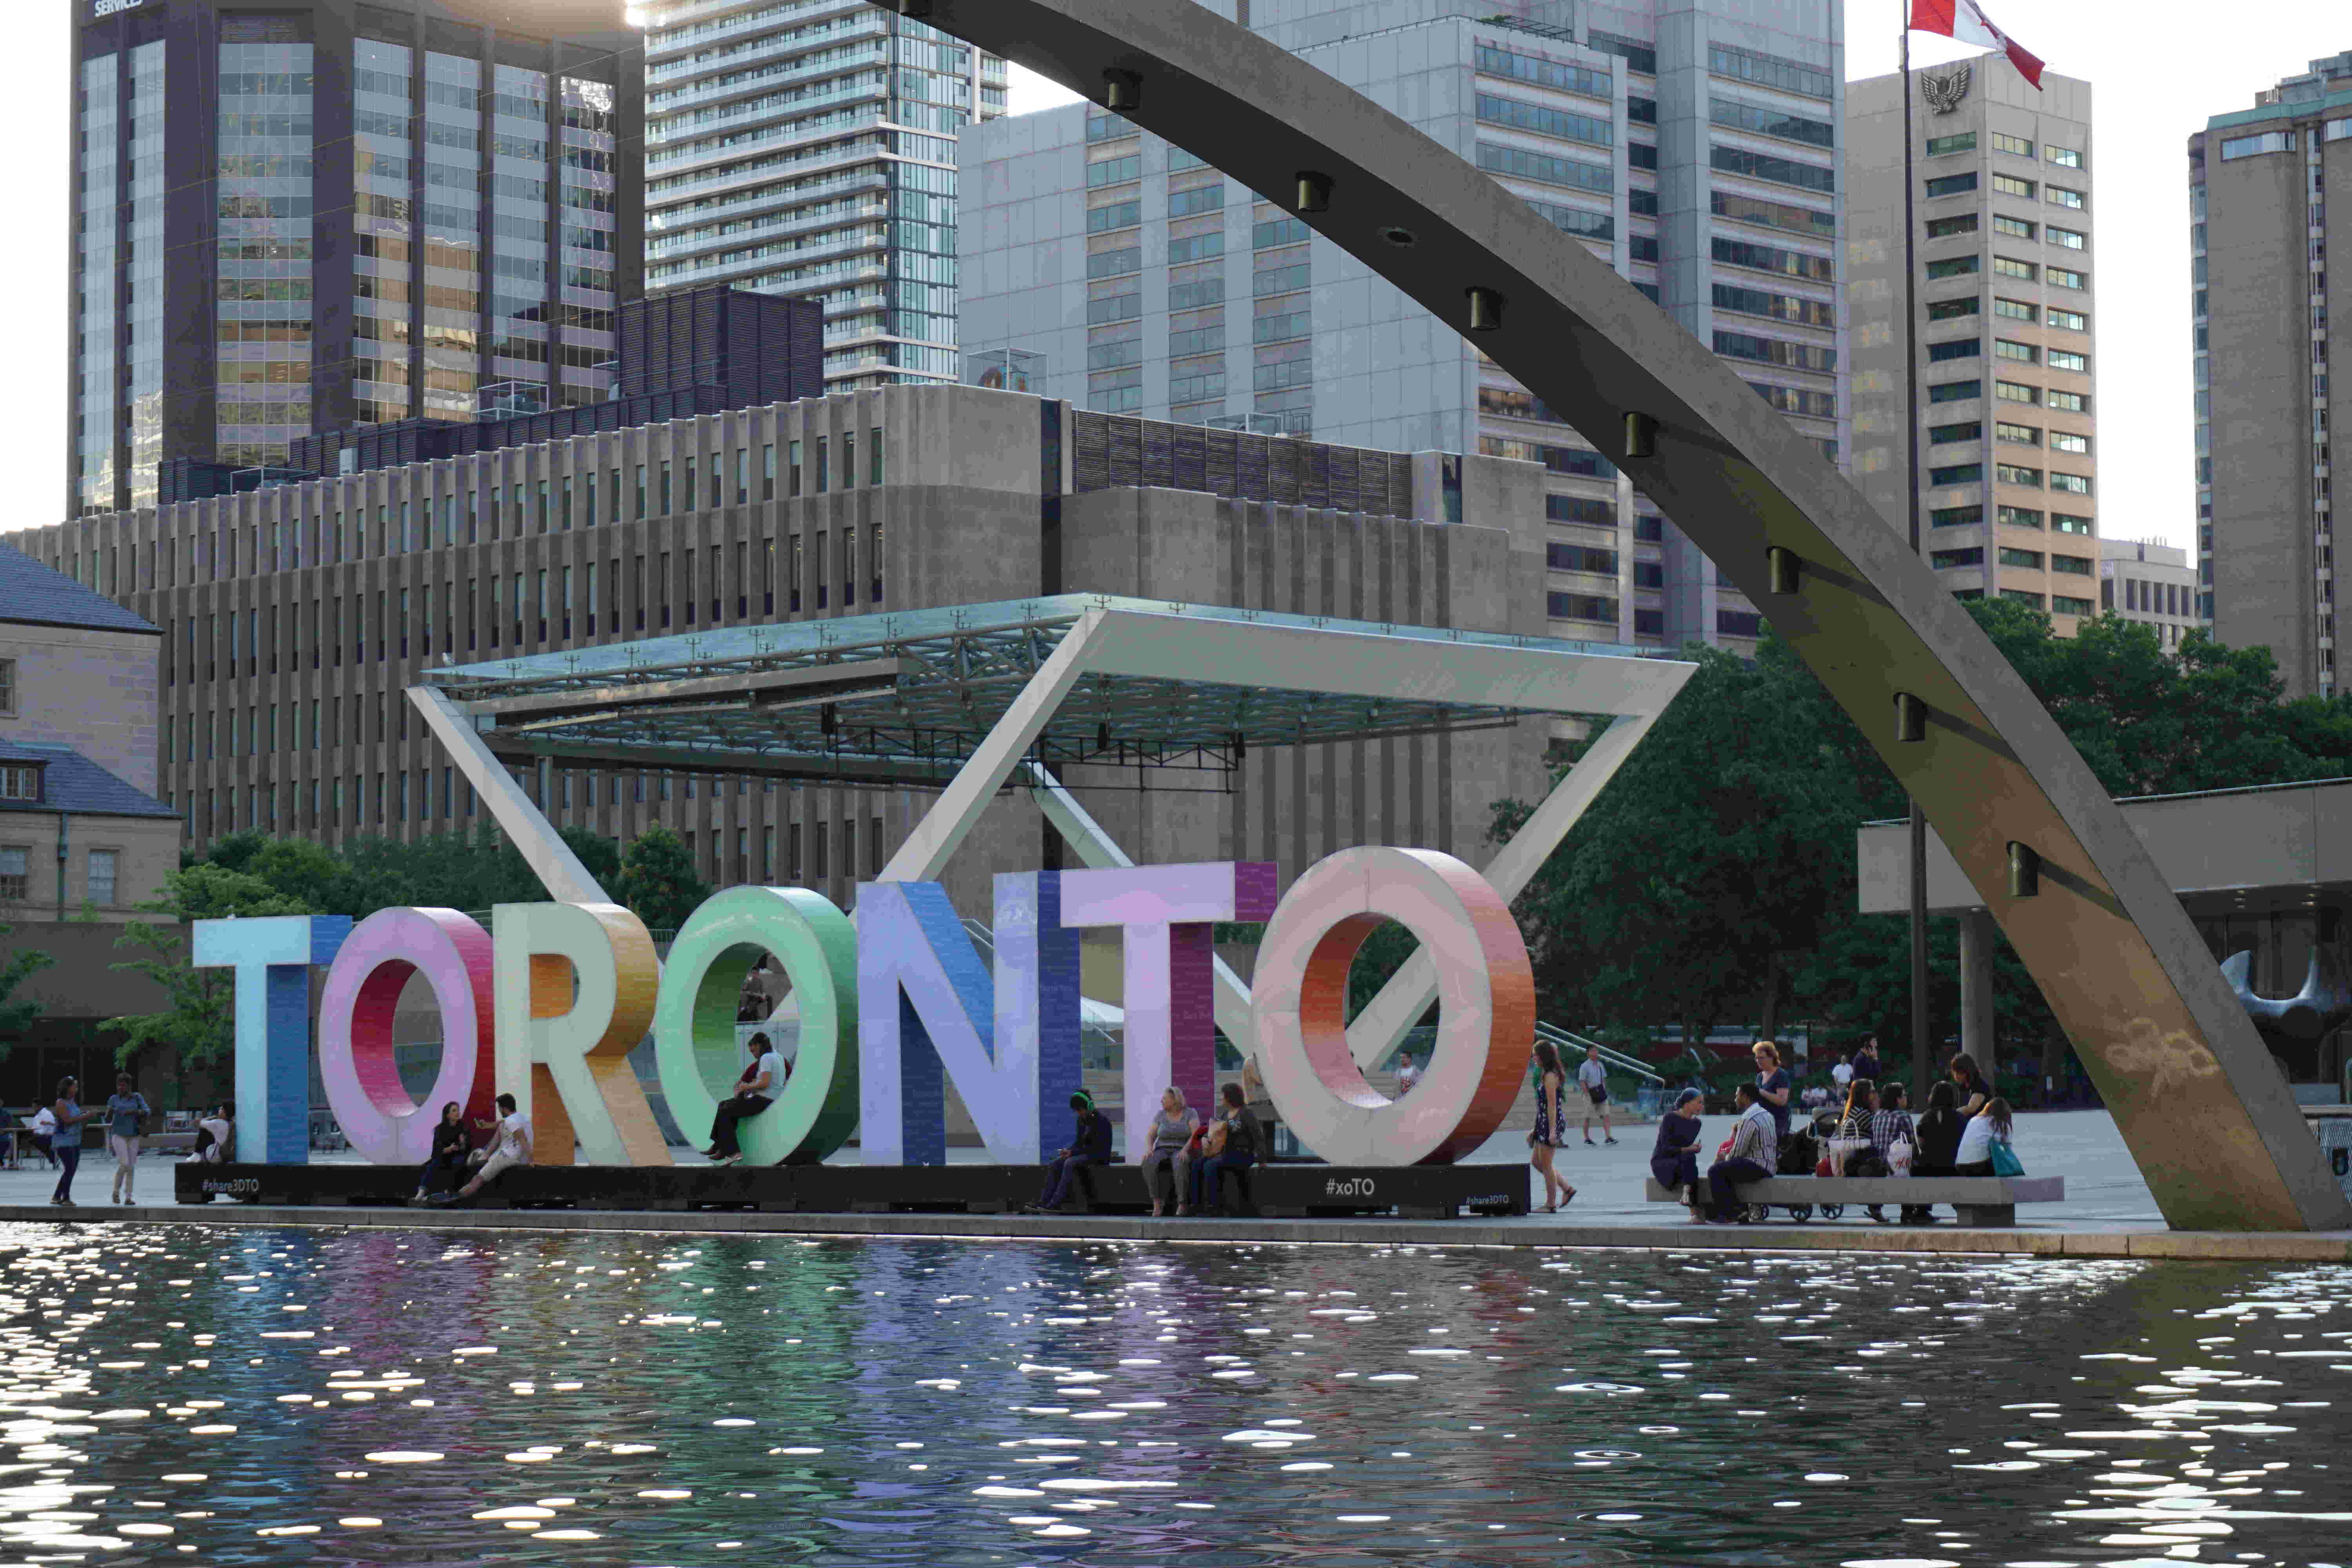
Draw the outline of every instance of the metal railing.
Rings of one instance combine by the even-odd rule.
[[[1612,1069],[1626,1073],[1663,1088],[1666,1082],[1664,1077],[1649,1065],[1610,1047],[1538,1019],[1535,1028],[1538,1037],[1549,1043],[1566,1058],[1580,1057],[1588,1049],[1598,1049],[1601,1062]]]

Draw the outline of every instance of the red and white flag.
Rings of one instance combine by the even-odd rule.
[[[2021,75],[2039,90],[2043,61],[2021,47],[1990,19],[1977,0],[1911,0],[1910,28],[1943,35],[1959,41],[2003,51]]]

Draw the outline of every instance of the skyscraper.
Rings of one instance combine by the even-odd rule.
[[[1919,514],[1923,548],[1944,584],[1960,598],[2003,597],[2048,612],[2062,635],[2100,612],[2095,396],[2092,98],[2091,84],[2046,71],[2036,91],[1999,53],[1912,74],[1914,277],[1904,282],[1904,76],[1895,74],[1849,84],[1850,208],[1858,240],[1848,249],[1847,307],[1853,344],[1853,479],[1898,531],[1908,528],[1910,473],[1905,358],[1916,342]]]
[[[2217,640],[2272,647],[2291,695],[2342,691],[2337,655],[2348,630],[2334,582],[2333,435],[2352,421],[2352,379],[2330,375],[2329,336],[2342,349],[2352,304],[2352,225],[2341,216],[2352,201],[2352,50],[2260,93],[2255,108],[2217,116],[2189,139],[2199,569]]]
[[[1021,374],[1031,388],[1102,410],[1389,447],[1465,449],[1537,460],[1548,468],[1549,598],[1555,634],[1668,646],[1691,639],[1749,646],[1759,615],[1599,453],[1462,337],[1292,215],[1115,115],[1075,105],[980,126],[968,140],[963,337],[975,376]],[[1504,185],[1698,335],[1836,462],[1843,453],[1843,330],[1836,276],[1843,220],[1839,142],[1843,114],[1842,7],[1829,0],[1797,0],[1764,18],[1728,1],[1570,6],[1557,0],[1498,0],[1475,17],[1442,0],[1249,0],[1237,18],[1402,117]]]
[[[646,6],[647,288],[655,293],[721,282],[766,292],[820,295],[828,316],[827,378],[834,389],[956,379],[958,143],[967,124],[1005,111],[1009,66],[936,29],[862,0],[680,0]]]
[[[289,440],[314,430],[414,416],[472,419],[483,386],[515,384],[514,402],[582,403],[604,396],[615,302],[638,286],[642,225],[635,159],[642,94],[638,58],[618,0],[289,0],[260,11],[215,0],[79,0],[72,58],[76,124],[68,514],[154,505],[161,466],[178,457],[249,467],[282,463]]]

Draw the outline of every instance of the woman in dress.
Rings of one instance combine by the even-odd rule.
[[[1575,1196],[1577,1189],[1557,1177],[1553,1167],[1554,1151],[1561,1144],[1565,1121],[1561,1095],[1567,1077],[1557,1052],[1548,1041],[1538,1040],[1535,1047],[1537,1083],[1535,1125],[1528,1137],[1531,1163],[1543,1178],[1545,1192],[1543,1212],[1553,1213]]]
[[[1684,1192],[1694,1223],[1705,1223],[1706,1205],[1701,1194],[1696,1157],[1702,1144],[1700,1114],[1704,1097],[1696,1089],[1687,1089],[1677,1099],[1673,1108],[1662,1117],[1651,1162],[1652,1174],[1662,1187]]]

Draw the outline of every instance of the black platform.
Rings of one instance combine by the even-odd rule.
[[[509,1169],[467,1204],[483,1208],[557,1207],[635,1211],[722,1207],[776,1213],[1003,1213],[1037,1201],[1045,1179],[1041,1167],[974,1164],[888,1167],[814,1165],[715,1167],[697,1164],[663,1167],[528,1166]],[[1524,1167],[1516,1165],[1352,1167],[1279,1163],[1250,1169],[1245,1193],[1229,1178],[1223,1196],[1227,1213],[1274,1217],[1392,1214],[1417,1218],[1526,1214],[1528,1184]],[[416,1188],[415,1168],[356,1163],[211,1165],[191,1162],[174,1166],[175,1197],[180,1204],[210,1203],[216,1195],[259,1205],[404,1207]],[[1150,1198],[1140,1167],[1129,1163],[1088,1168],[1064,1213],[1148,1213]]]

